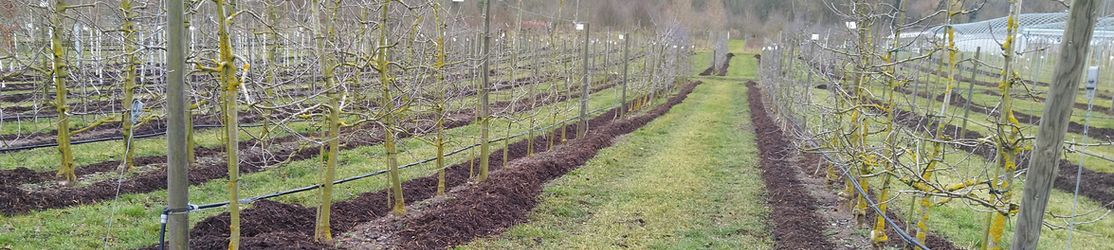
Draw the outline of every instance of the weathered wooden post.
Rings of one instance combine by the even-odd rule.
[[[188,249],[188,239],[189,223],[187,210],[188,202],[188,186],[187,171],[189,163],[186,145],[186,117],[188,113],[185,95],[185,40],[180,38],[184,35],[183,1],[166,1],[167,17],[168,25],[166,30],[168,34],[166,63],[167,67],[167,119],[168,123],[167,138],[168,149],[167,154],[167,184],[168,200],[166,221],[169,240],[169,249]]]
[[[1036,249],[1051,189],[1060,158],[1064,139],[1075,100],[1080,78],[1083,72],[1087,53],[1094,31],[1098,0],[1077,0],[1072,2],[1069,18],[1057,62],[1059,64],[1055,71],[1050,92],[1046,100],[1029,166],[1011,249]]]

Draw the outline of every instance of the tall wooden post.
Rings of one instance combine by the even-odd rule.
[[[577,138],[581,138],[587,133],[588,119],[588,102],[590,91],[590,82],[591,78],[589,75],[590,60],[589,56],[590,36],[590,23],[583,23],[584,29],[583,60],[583,69],[581,77],[583,81],[582,88],[582,94],[580,100],[580,113],[579,117],[580,123],[577,133]]]
[[[622,58],[623,66],[623,78],[621,94],[619,114],[621,118],[625,114],[627,106],[626,106],[628,82],[629,62],[629,41],[632,39],[629,33],[625,33],[622,38],[623,46],[623,60]]]
[[[1063,140],[1065,136],[1090,43],[1094,32],[1098,0],[1077,0],[1072,2],[1069,19],[1062,41],[1050,93],[1046,99],[1025,183],[1021,206],[1015,230],[1011,249],[1036,249],[1050,192],[1061,155]]]
[[[487,179],[490,165],[489,159],[490,151],[489,138],[490,134],[489,107],[489,98],[488,93],[490,73],[490,45],[491,37],[490,33],[491,5],[491,1],[485,1],[485,19],[483,41],[483,45],[482,84],[478,89],[480,97],[480,103],[479,118],[481,130],[480,139],[480,172],[478,178],[479,182]]]
[[[972,62],[971,78],[968,82],[969,84],[966,97],[966,101],[964,105],[964,111],[962,125],[962,131],[966,131],[967,126],[969,117],[970,110],[970,106],[972,101],[974,84],[977,78],[978,67],[980,64],[979,60],[981,56],[981,46],[976,48],[976,53]]]
[[[184,33],[183,1],[166,1],[167,17],[168,25],[166,30],[168,39],[166,63],[167,67],[167,112],[168,128],[167,133],[168,157],[167,180],[168,203],[167,210],[176,212],[168,214],[168,222],[167,229],[169,240],[169,249],[187,249],[189,224],[188,213],[176,211],[185,211],[188,204],[188,158],[186,144],[187,133],[186,121],[187,111],[184,87],[185,83],[185,39],[181,39]]]

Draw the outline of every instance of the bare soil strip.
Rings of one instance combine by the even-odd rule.
[[[28,191],[15,186],[0,186],[0,214],[9,215],[21,214],[38,210],[94,203],[116,197],[117,180],[106,180],[83,187]],[[316,147],[305,147],[298,136],[290,136],[273,142],[276,149],[271,152],[266,152],[260,148],[255,140],[241,142],[239,146],[243,150],[241,158],[246,163],[240,165],[241,174],[263,171],[267,167],[287,161],[309,159],[321,154]],[[223,148],[201,148],[197,150],[198,164],[189,171],[191,186],[227,176],[226,163],[221,156]],[[129,178],[120,184],[119,194],[151,192],[165,188],[166,173],[164,167],[154,171],[149,171]],[[370,124],[346,131],[362,131],[358,133],[348,133],[341,138],[343,150],[382,143],[382,129]],[[475,116],[469,109],[448,115],[445,128],[454,128],[469,125]],[[401,134],[400,138],[411,136],[433,126],[434,119],[419,119],[403,127],[408,133]],[[541,104],[558,102],[577,97],[579,92],[554,98],[536,98]],[[499,110],[510,106],[509,101],[492,104],[494,110]],[[615,83],[610,83],[592,88],[592,93],[610,88]],[[531,106],[540,106],[519,103],[515,106],[517,111],[527,110]],[[154,164],[165,163],[165,157],[148,159]],[[542,97],[550,95],[543,92]]]
[[[786,139],[777,124],[769,117],[762,101],[762,95],[753,82],[747,82],[748,96],[751,118],[757,138],[756,142],[760,155],[760,165],[767,192],[767,202],[771,208],[770,219],[775,249],[832,249],[836,246],[826,238],[825,233],[827,226],[818,214],[817,200],[811,196],[797,177],[799,169],[791,166],[799,164],[789,159],[796,149]]]
[[[552,150],[534,156],[513,161],[510,166],[493,173],[488,181],[456,188],[445,199],[435,200],[403,217],[388,217],[357,227],[340,241],[340,247],[357,249],[378,248],[403,249],[443,249],[467,242],[475,238],[497,234],[516,224],[525,222],[528,214],[538,203],[538,197],[547,181],[555,179],[580,166],[596,155],[601,149],[611,146],[615,138],[634,131],[670,110],[674,106],[682,102],[700,82],[693,82],[682,87],[681,91],[667,102],[642,115],[616,120],[596,126],[584,137],[556,147]],[[604,114],[605,119],[613,114]]]
[[[771,216],[774,225],[775,243],[777,249],[832,249],[832,243],[826,242],[824,237],[827,225],[824,225],[817,215],[823,210],[817,208],[818,201],[809,195],[805,188],[807,180],[799,180],[797,170],[816,173],[816,169],[808,169],[819,165],[822,159],[819,155],[807,154],[798,162],[789,162],[787,158],[796,150],[785,138],[781,130],[768,115],[761,100],[761,93],[752,83],[748,83],[749,97],[753,122],[759,141],[759,148],[762,157],[761,164],[764,170],[775,169],[779,171],[765,171],[763,175],[766,180],[770,204],[774,207]],[[949,240],[929,232],[925,244],[933,249],[958,249]],[[898,247],[904,244],[896,235],[895,229],[887,226],[887,234],[891,236],[888,245]],[[845,209],[841,211],[822,211],[839,215],[827,215],[831,217],[847,217],[851,211]],[[892,212],[888,212],[888,216],[901,226],[906,224]],[[865,222],[873,223],[876,214],[869,212]],[[829,228],[841,235],[844,228]],[[794,165],[798,168],[785,168],[781,166]],[[823,178],[821,174],[812,176],[816,178]],[[826,204],[835,207],[839,204]],[[839,192],[830,189],[829,192]]]

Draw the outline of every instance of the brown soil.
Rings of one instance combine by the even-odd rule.
[[[820,201],[809,197],[809,202],[799,202],[791,205],[794,209],[805,210],[801,207],[811,207],[807,213],[823,215],[828,220],[819,220],[815,218],[799,218],[803,212],[795,214],[797,220],[792,221],[780,220],[784,223],[792,225],[788,231],[801,233],[798,228],[804,223],[815,222],[807,228],[816,228],[819,233],[813,232],[797,237],[807,237],[811,235],[823,235],[829,231],[822,230],[825,225],[817,223],[821,221],[827,221],[831,226],[827,228],[841,243],[840,247],[847,249],[863,249],[870,248],[869,240],[854,230],[860,230],[863,221],[872,226],[877,214],[868,212],[868,216],[862,221],[857,221],[845,204],[840,206],[840,199],[831,193],[840,191],[840,187],[823,187],[825,172],[820,170],[822,158],[815,154],[804,154],[803,164],[787,162],[794,149],[789,146],[782,145],[793,145],[787,142],[778,127],[767,116],[762,124],[755,118],[756,133],[759,137],[759,148],[763,156],[762,162],[763,166],[797,165],[800,171],[812,174],[798,174],[799,181],[795,183],[798,187],[790,189],[769,186],[771,181],[767,181],[767,190],[778,190],[793,196],[804,196],[803,187],[812,188],[813,197],[819,197]],[[933,249],[958,249],[949,240],[930,232],[926,236],[926,245]],[[760,92],[750,84],[750,94],[751,104],[752,116],[767,115],[762,105]],[[900,247],[905,243],[897,235],[894,228],[887,226],[887,233],[890,237],[889,246]],[[905,225],[902,220],[890,211],[887,215],[901,227]],[[764,147],[778,147],[782,151],[775,151],[772,157],[768,156]],[[899,111],[899,121],[922,121],[919,119],[909,119]],[[818,249],[817,245],[806,247],[777,247],[780,248],[805,249]],[[777,131],[764,133],[756,131],[768,126]],[[815,189],[826,189],[826,193],[820,194]],[[777,209],[771,218],[777,221]],[[790,245],[803,241],[799,239],[791,241]],[[774,139],[762,138],[762,135],[770,135]],[[776,161],[776,164],[767,165],[766,161]],[[791,201],[801,201],[801,198],[793,197]],[[777,224],[775,224],[775,233],[779,233]],[[769,202],[774,205],[774,199]],[[775,241],[781,238],[775,236]],[[784,173],[780,175],[789,175]]]
[[[783,167],[798,164],[787,159],[796,151],[790,142],[785,138],[777,124],[769,117],[762,101],[762,95],[753,82],[748,82],[748,96],[751,118],[757,138],[757,144],[761,157],[759,165],[763,170],[762,176],[767,189],[767,202],[771,208],[770,221],[775,249],[832,249],[836,247],[825,235],[828,227],[818,214],[817,200],[808,193],[798,176],[799,169]]]

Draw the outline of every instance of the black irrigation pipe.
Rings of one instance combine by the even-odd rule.
[[[0,153],[7,153],[19,151],[59,146],[56,142],[51,142],[49,143],[37,144],[14,147],[10,147],[0,148]],[[103,137],[72,141],[70,145],[76,145],[100,142],[122,140],[124,136],[115,136],[111,137]],[[139,139],[156,137],[165,135],[167,130],[162,130],[164,131],[132,136],[135,139]],[[205,128],[216,128],[224,126],[222,125],[214,125],[200,125],[194,126],[194,129]],[[244,128],[261,127],[263,124],[249,124],[239,126],[239,128]]]
[[[931,249],[903,230],[900,230],[901,227],[878,208],[878,204],[870,197],[866,191],[862,189],[858,180],[854,178],[846,164],[831,156],[827,152],[819,151],[820,154],[828,161],[839,167],[843,176],[849,180],[854,187],[855,191],[866,201],[871,209],[880,216],[891,226],[898,235],[901,240],[905,242],[913,245],[921,249],[929,250]],[[807,136],[808,132],[800,127],[797,117],[784,117],[797,133],[804,134],[804,141],[814,148],[820,148],[819,144],[813,140],[811,136]]]
[[[276,198],[280,196],[314,190],[321,188],[321,184],[313,184],[294,189],[255,196],[239,200],[241,204],[247,204],[266,199]],[[333,184],[341,184],[356,181],[383,174],[390,170],[380,170],[374,172],[351,176],[344,179],[333,181]],[[196,205],[190,205],[188,211],[212,209],[227,205],[228,201]],[[399,166],[399,170],[411,169],[410,167],[437,161],[437,157],[430,157],[423,160]],[[531,132],[529,131],[513,135],[496,138],[487,143],[496,143],[526,135]],[[479,146],[479,143],[474,143],[443,155],[446,156],[452,156]],[[547,129],[579,119],[578,117],[564,119],[559,123],[534,129],[534,131]],[[602,110],[616,108],[617,106],[601,108],[593,110],[589,114],[597,114]]]

